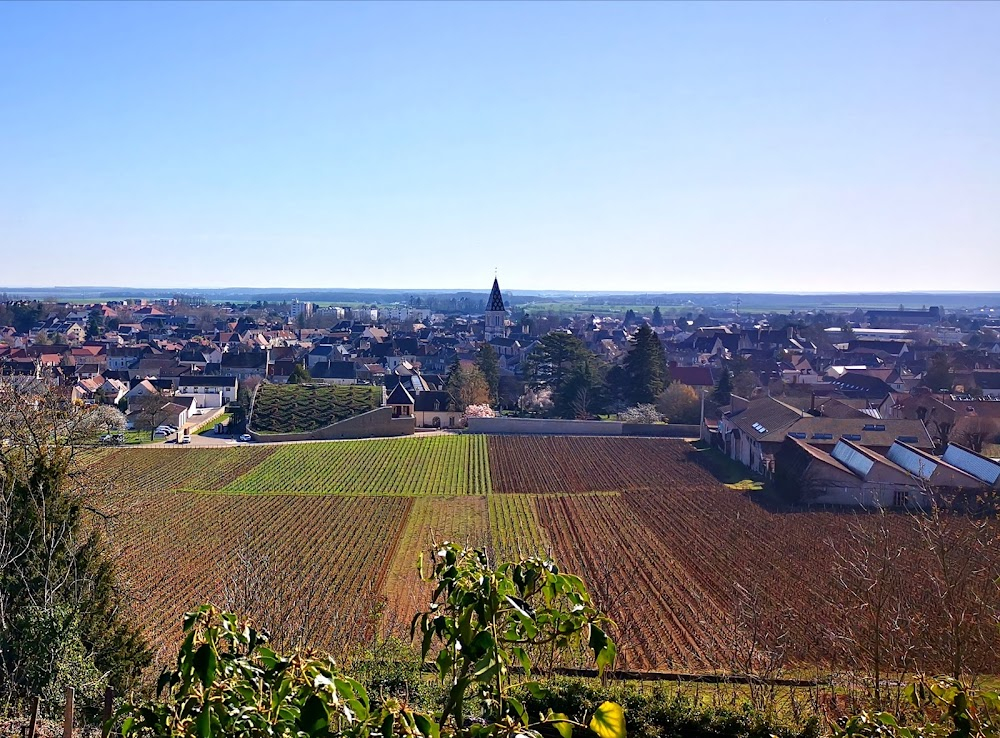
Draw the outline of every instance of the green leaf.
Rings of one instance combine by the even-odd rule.
[[[881,724],[892,727],[896,727],[898,724],[894,716],[887,712],[881,712],[876,715],[876,718]]]
[[[509,696],[506,700],[507,704],[511,707],[522,725],[527,725],[529,721],[528,720],[527,712],[520,701]]]
[[[612,702],[604,702],[596,710],[588,726],[599,738],[626,738],[626,732],[624,712],[621,706]]]
[[[194,656],[193,661],[193,668],[205,688],[210,687],[215,677],[217,665],[217,657],[214,649],[210,643],[204,643],[199,647]]]
[[[561,738],[572,738],[572,722],[564,713],[552,713],[547,717],[546,722],[551,724],[558,732]]]
[[[314,694],[305,701],[297,721],[299,730],[311,736],[316,736],[324,734],[329,724],[329,716],[326,705],[321,698]]]
[[[198,738],[211,738],[211,712],[210,708],[207,704],[203,706],[197,718],[195,727]]]
[[[607,635],[604,630],[597,626],[592,624],[590,627],[589,646],[593,649],[595,657],[595,662],[598,668],[599,673],[602,675],[605,669],[612,666],[616,657],[616,647],[614,643]]]
[[[416,712],[413,716],[415,725],[420,734],[426,738],[439,738],[440,733],[438,725],[423,714]],[[386,736],[391,735],[383,733]]]
[[[524,648],[520,647],[515,647],[512,651],[515,656],[518,660],[526,676],[530,676],[531,670],[531,661]]]
[[[547,697],[549,693],[537,682],[533,681],[524,683],[524,686],[532,696],[538,699],[543,699]]]

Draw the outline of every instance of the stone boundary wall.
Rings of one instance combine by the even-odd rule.
[[[392,418],[392,408],[382,407],[309,432],[297,433],[260,433],[248,428],[248,434],[257,442],[273,442],[323,440],[334,440],[405,436],[414,434],[415,426],[413,418]]]
[[[667,424],[637,424],[614,421],[591,421],[499,417],[497,418],[468,418],[467,432],[472,433],[492,435],[556,435],[633,436],[685,438],[694,438],[699,436],[699,425]]]
[[[696,424],[640,424],[622,423],[622,435],[629,436],[684,438],[699,438],[700,426]]]

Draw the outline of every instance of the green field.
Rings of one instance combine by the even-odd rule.
[[[386,439],[283,445],[265,461],[224,488],[224,492],[263,494],[277,493],[410,496],[431,495],[485,495],[491,490],[485,436],[436,436],[426,438]]]
[[[260,385],[252,408],[251,426],[253,430],[262,433],[288,433],[309,432],[356,415],[378,408],[381,403],[382,390],[378,387],[353,385],[297,384],[268,384]]]

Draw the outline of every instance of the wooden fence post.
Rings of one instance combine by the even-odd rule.
[[[36,696],[32,698],[31,715],[27,734],[28,738],[36,738],[36,727],[38,718],[40,698]]]
[[[65,697],[64,722],[63,738],[73,738],[74,704],[75,691],[73,687],[67,686],[64,691]]]
[[[114,688],[110,685],[106,687],[104,698],[104,703],[102,713],[102,738],[109,738],[112,728],[111,722],[113,715],[114,693]]]

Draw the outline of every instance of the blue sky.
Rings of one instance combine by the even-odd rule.
[[[503,286],[516,289],[699,291],[990,290],[1000,285],[1000,3],[480,3],[0,3],[0,285],[58,285],[487,288],[497,267]]]

